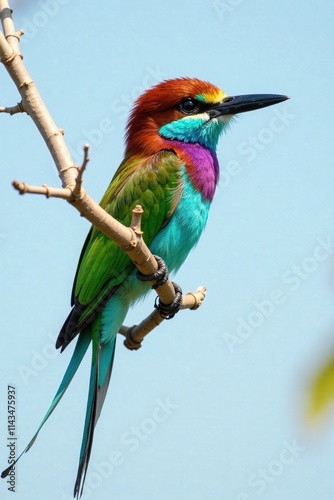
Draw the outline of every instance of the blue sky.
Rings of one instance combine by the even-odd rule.
[[[333,475],[334,421],[332,416],[316,434],[306,430],[303,411],[308,384],[316,370],[334,352],[333,269],[334,235],[333,159],[333,26],[334,4],[326,1],[170,0],[166,2],[88,2],[76,0],[13,1],[15,26],[26,31],[21,46],[25,62],[58,126],[62,128],[75,160],[80,163],[82,143],[91,143],[91,160],[83,182],[91,195],[99,201],[122,157],[124,128],[133,100],[145,89],[163,79],[190,75],[210,81],[230,94],[281,93],[292,97],[280,105],[240,116],[219,143],[220,182],[204,236],[176,277],[186,292],[205,284],[209,293],[200,311],[185,311],[150,335],[139,352],[127,352],[119,338],[111,386],[97,429],[83,499],[144,500],[260,500],[333,499],[334,483]],[[44,143],[28,116],[0,116],[1,180],[2,212],[0,227],[2,292],[1,435],[6,437],[6,397],[8,384],[16,385],[18,451],[25,447],[49,405],[71,355],[71,348],[61,355],[53,350],[53,343],[69,310],[70,293],[78,256],[90,225],[64,202],[31,196],[19,197],[9,184],[15,178],[34,184],[58,185],[57,174]],[[67,393],[28,454],[23,457],[17,469],[16,500],[64,500],[71,498],[76,471],[85,409],[90,360],[88,355]],[[19,98],[3,67],[1,71],[1,105],[14,105]],[[152,310],[154,295],[129,313],[127,324],[135,323]],[[2,439],[0,458],[5,467],[9,450]],[[13,498],[4,481],[0,482],[1,498]]]

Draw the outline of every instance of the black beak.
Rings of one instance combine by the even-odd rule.
[[[250,111],[255,110],[276,104],[289,99],[289,97],[284,95],[270,94],[250,94],[252,95],[230,96],[227,97],[213,108],[208,111],[212,119],[213,118],[223,115],[230,115]]]

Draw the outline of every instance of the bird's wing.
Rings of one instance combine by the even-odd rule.
[[[143,238],[148,246],[161,228],[168,223],[178,205],[182,192],[182,162],[172,150],[164,150],[146,159],[130,157],[123,160],[100,203],[103,208],[110,214],[125,225],[129,226],[132,215],[132,209],[138,204],[142,205],[144,211],[142,221]],[[74,308],[62,328],[75,335],[83,327],[93,319],[96,313],[133,269],[133,264],[129,257],[111,240],[93,226],[88,235],[80,257],[72,294],[72,304]],[[60,337],[58,346],[62,345]]]

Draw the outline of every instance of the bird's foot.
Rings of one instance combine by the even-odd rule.
[[[158,265],[158,270],[154,273],[150,275],[145,275],[143,274],[138,270],[136,274],[138,279],[141,281],[146,282],[151,281],[155,281],[155,282],[151,287],[152,289],[156,289],[166,283],[169,277],[168,269],[163,259],[156,255],[154,255],[154,257]]]
[[[181,287],[176,284],[172,282],[175,292],[175,298],[171,303],[167,305],[162,302],[158,296],[156,299],[155,304],[155,308],[159,311],[160,315],[163,319],[172,319],[179,310],[182,303],[182,291]],[[169,277],[168,269],[164,261],[161,257],[154,255],[154,257],[158,265],[158,270],[154,273],[150,275],[144,275],[139,271],[137,271],[137,278],[144,282],[155,281],[151,288],[156,289],[166,283]]]
[[[167,305],[161,302],[160,298],[156,297],[155,303],[154,307],[158,310],[160,315],[164,319],[168,319],[166,320],[172,319],[179,310],[182,303],[182,290],[180,286],[173,282],[172,282],[175,292],[175,299],[171,303]]]

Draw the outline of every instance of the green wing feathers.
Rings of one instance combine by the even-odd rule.
[[[132,210],[138,203],[143,207],[142,226],[144,240],[148,245],[161,228],[166,225],[176,209],[182,193],[182,163],[173,151],[165,150],[145,159],[135,157],[125,158],[118,169],[100,203],[106,211],[126,226],[130,225],[132,214]],[[79,262],[73,289],[73,298],[74,306],[59,335],[56,346],[65,348],[75,335],[88,323],[92,320],[97,312],[113,294],[133,269],[133,264],[129,257],[111,240],[93,226],[85,243]]]

